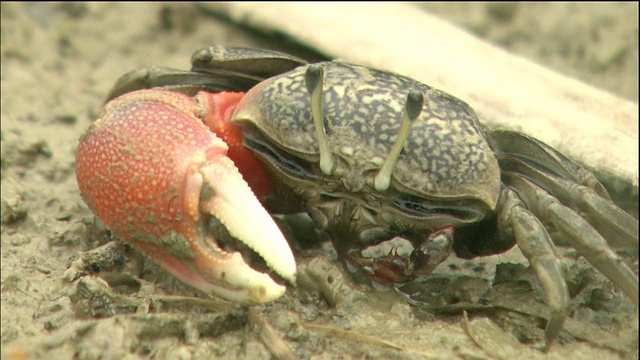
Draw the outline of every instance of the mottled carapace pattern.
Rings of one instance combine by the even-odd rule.
[[[392,147],[399,131],[408,90],[415,89],[425,94],[425,105],[421,115],[412,127],[393,174],[396,186],[401,187],[402,191],[420,196],[446,200],[476,198],[482,200],[490,209],[495,205],[499,187],[499,168],[486,141],[473,111],[467,104],[452,96],[411,79],[382,71],[334,61],[319,64],[324,68],[323,110],[325,127],[333,153],[338,160],[336,173],[346,179],[356,177],[365,183],[370,183]],[[307,160],[318,160],[318,146],[311,114],[309,95],[305,87],[305,66],[263,82],[246,94],[233,121],[250,121],[283,150]],[[346,183],[346,191],[358,191],[362,189],[349,189]]]

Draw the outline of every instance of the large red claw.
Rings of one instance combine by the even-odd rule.
[[[223,250],[207,229],[210,218],[216,217],[232,237],[261,256],[272,271],[294,285],[296,274],[295,260],[287,243],[274,221],[262,206],[227,155],[227,145],[212,132],[201,120],[208,110],[204,105],[185,95],[159,90],[143,90],[124,95],[108,103],[80,141],[76,161],[77,178],[82,196],[92,211],[119,237],[129,242],[184,282],[201,290],[229,300],[247,303],[259,303],[273,300],[283,295],[286,288],[273,280],[268,274],[255,270],[247,264],[239,252]]]

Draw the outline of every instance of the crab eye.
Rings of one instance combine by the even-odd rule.
[[[400,209],[404,211],[420,214],[424,214],[433,213],[434,209],[421,204],[422,200],[409,195],[408,197],[398,197],[394,200],[394,204]]]
[[[284,172],[296,178],[313,178],[313,173],[309,162],[291,155],[272,145],[260,138],[245,133],[244,144],[257,155],[264,158]]]
[[[394,205],[401,211],[411,216],[432,217],[446,216],[458,219],[464,222],[472,222],[481,219],[486,210],[480,201],[472,200],[462,200],[442,201],[426,199],[407,194],[400,194],[394,198]]]

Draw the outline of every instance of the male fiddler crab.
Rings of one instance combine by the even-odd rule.
[[[517,244],[534,269],[552,314],[544,335],[550,344],[558,335],[568,311],[569,293],[550,233],[571,246],[637,304],[639,278],[611,248],[611,243],[638,249],[638,221],[615,205],[594,175],[549,146],[520,132],[483,129],[468,104],[437,89],[400,75],[338,61],[311,64],[283,53],[255,49],[212,47],[194,53],[191,72],[158,67],[129,72],[118,81],[98,119],[81,138],[77,155],[77,176],[82,196],[92,210],[119,237],[129,242],[187,284],[234,302],[257,303],[274,300],[285,292],[285,283],[295,284],[296,267],[290,248],[270,214],[307,213],[317,229],[328,234],[340,259],[355,277],[381,284],[401,283],[426,276],[453,251],[464,258],[500,253]],[[397,237],[414,244],[409,258],[393,253],[376,258],[362,256],[363,249]]]

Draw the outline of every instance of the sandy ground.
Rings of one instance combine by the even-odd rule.
[[[573,298],[571,315],[557,344],[546,354],[537,349],[548,312],[535,285],[528,286],[529,273],[520,267],[504,268],[501,285],[494,281],[495,263],[502,263],[517,253],[441,266],[433,278],[416,288],[405,290],[427,305],[414,307],[391,293],[378,293],[367,287],[355,287],[340,273],[340,267],[316,253],[332,254],[326,249],[299,250],[302,285],[274,303],[249,309],[225,305],[180,283],[147,260],[141,273],[135,263],[126,265],[121,275],[107,274],[112,286],[91,275],[70,282],[64,279],[72,263],[81,253],[101,245],[108,233],[95,224],[94,217],[79,196],[74,173],[76,141],[94,119],[110,87],[122,73],[138,67],[161,65],[186,69],[193,50],[212,44],[261,47],[289,51],[312,60],[321,57],[284,39],[270,37],[229,24],[191,5],[119,4],[1,4],[2,221],[2,314],[1,335],[3,359],[108,359],[307,358],[320,359],[365,358],[603,358],[637,358],[637,309],[581,259],[570,260],[570,282]],[[637,102],[638,92],[638,4],[559,4],[450,6],[441,4],[423,6],[517,52]],[[468,327],[461,314],[464,308],[470,313]],[[325,283],[327,273],[332,274],[333,283]]]

